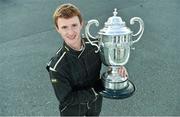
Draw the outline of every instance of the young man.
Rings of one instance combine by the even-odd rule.
[[[100,55],[97,53],[95,53],[96,48],[90,45],[85,38],[81,38],[81,30],[83,26],[83,20],[80,12],[77,7],[71,4],[64,4],[59,6],[55,12],[53,16],[55,25],[57,31],[61,36],[64,41],[63,47],[59,49],[54,57],[49,61],[47,68],[48,69],[52,85],[54,89],[56,96],[60,103],[59,109],[61,116],[99,116],[101,111],[102,101],[102,96],[99,92],[103,90],[102,81],[101,83],[100,74],[101,64]],[[124,76],[127,75],[126,69],[122,67],[120,70],[120,75]]]

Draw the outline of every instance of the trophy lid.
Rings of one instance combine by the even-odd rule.
[[[130,34],[133,32],[127,27],[126,26],[126,25],[124,21],[122,21],[121,17],[118,17],[117,15],[118,13],[116,8],[115,7],[113,14],[115,16],[109,17],[107,22],[105,22],[105,27],[98,32],[99,34],[104,35],[123,35]]]

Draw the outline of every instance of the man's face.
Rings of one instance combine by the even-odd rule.
[[[74,16],[74,17],[66,19],[64,18],[58,18],[57,23],[58,27],[57,30],[60,34],[66,43],[67,44],[72,47],[74,46],[72,45],[78,45],[76,44],[81,42],[81,39],[80,34],[82,27],[83,24],[80,23],[78,16]]]

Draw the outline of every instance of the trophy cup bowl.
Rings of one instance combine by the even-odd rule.
[[[127,26],[126,28],[125,22],[122,21],[121,17],[117,17],[117,9],[114,9],[114,13],[113,11],[114,16],[110,17],[106,23],[105,21],[105,27],[98,32],[98,36],[94,37],[89,33],[89,28],[93,23],[97,26],[100,25],[98,21],[94,19],[89,21],[85,28],[85,35],[87,39],[91,44],[92,46],[96,46],[97,48],[96,53],[99,52],[102,61],[104,65],[111,67],[111,71],[107,71],[103,73],[101,77],[105,90],[101,92],[104,97],[114,99],[121,99],[129,97],[133,94],[135,90],[135,86],[134,85],[127,77],[123,77],[119,75],[118,70],[121,66],[123,66],[128,62],[130,55],[131,46],[135,43],[138,42],[142,35],[144,30],[144,24],[141,18],[137,17],[133,17],[130,21],[130,24],[134,24],[135,21],[139,22],[140,26],[139,30],[135,35]],[[93,43],[89,38],[98,40],[98,44]],[[133,35],[134,36],[138,36],[137,40],[132,40]]]

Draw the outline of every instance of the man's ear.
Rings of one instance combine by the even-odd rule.
[[[81,23],[81,27],[82,29],[84,25],[84,21],[82,21]]]
[[[84,26],[84,21],[82,21],[81,25]]]
[[[55,28],[58,33],[59,31],[59,29],[56,25]]]

